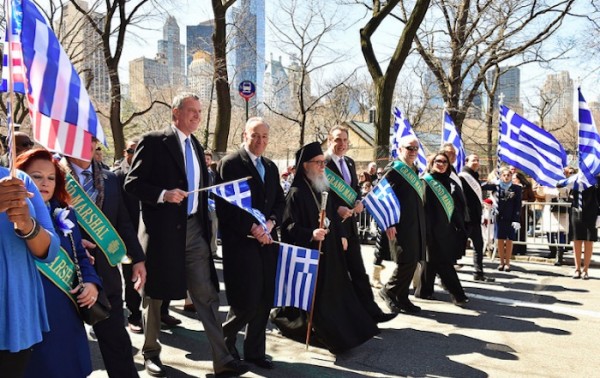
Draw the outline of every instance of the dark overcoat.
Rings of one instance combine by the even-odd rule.
[[[186,297],[185,255],[187,224],[187,199],[178,204],[170,203],[157,203],[162,190],[171,190],[177,188],[187,191],[187,180],[184,157],[178,136],[170,125],[162,131],[152,132],[144,136],[139,143],[132,162],[132,166],[125,181],[125,190],[138,198],[142,203],[142,216],[139,232],[140,241],[146,254],[147,281],[145,287],[145,294],[155,299],[182,299]],[[210,239],[210,223],[208,215],[207,192],[201,191],[199,197],[198,210],[195,215],[202,227],[202,234],[207,243]],[[200,180],[200,187],[206,187],[208,174],[202,146],[192,134],[192,142],[201,171]],[[219,288],[214,262],[211,255],[209,260],[212,282],[218,292]]]
[[[357,200],[361,200],[361,192],[356,173],[356,168],[354,160],[349,157],[345,156],[343,158],[345,161],[349,171],[351,179],[350,185],[357,194]],[[347,220],[342,223],[342,226],[345,230],[347,237],[357,241],[358,235],[358,229],[355,215],[352,218]],[[326,155],[326,166],[343,180],[343,176],[331,155]],[[334,193],[332,191],[330,194],[335,209],[341,206],[344,206],[352,209],[355,206],[347,203]]]
[[[252,308],[261,303],[273,303],[273,299],[278,250],[278,244],[272,244],[263,246],[256,240],[248,238],[251,233],[251,226],[259,223],[252,215],[238,207],[216,196],[217,213],[221,235],[223,254],[224,278],[228,303],[232,306],[241,309]],[[249,184],[252,197],[252,207],[260,211],[266,219],[281,223],[285,201],[282,188],[279,182],[279,173],[275,164],[270,160],[263,157],[263,164],[265,168],[265,182],[263,183],[253,162],[245,149],[241,149],[223,158],[218,165],[217,183],[226,182],[250,176]],[[276,228],[272,229],[271,236],[273,240],[278,241]]]

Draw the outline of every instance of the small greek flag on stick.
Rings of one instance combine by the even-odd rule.
[[[394,159],[398,158],[397,151],[399,147],[399,142],[401,138],[406,136],[411,135],[418,139],[409,122],[403,115],[401,111],[397,107],[394,110],[394,132],[392,136],[391,145],[391,157]],[[419,140],[419,148],[417,162],[417,166],[421,174],[424,171],[427,165],[427,162],[424,147]]]
[[[466,158],[466,154],[461,137],[458,133],[456,129],[455,125],[451,117],[448,112],[444,110],[444,117],[442,139],[442,145],[446,143],[452,143],[456,151],[456,160],[454,166],[457,172],[461,172],[465,162]]]
[[[210,187],[210,191],[230,203],[241,208],[249,213],[258,220],[262,227],[267,231],[266,218],[259,210],[252,208],[252,202],[251,193],[247,178],[243,179],[237,180]]]
[[[319,260],[319,252],[315,250],[299,247],[283,243],[280,243],[279,256],[276,277],[274,304],[275,307],[282,307],[286,306],[300,308],[310,313],[316,283]]]
[[[383,230],[385,230],[400,221],[401,210],[399,201],[386,178],[384,176],[379,182],[362,200],[368,212],[373,216],[379,227]]]

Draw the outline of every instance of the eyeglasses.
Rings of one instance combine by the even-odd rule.
[[[404,148],[410,151],[418,151],[419,149],[419,147],[417,146],[404,146]]]
[[[326,165],[326,161],[324,160],[313,160],[306,162],[308,163],[312,163],[316,164],[321,167],[324,167]]]
[[[135,150],[131,148],[127,148],[125,152],[128,154],[132,154],[136,151]]]
[[[443,160],[438,159],[434,160],[434,163],[439,164],[448,164],[448,161],[447,160]]]

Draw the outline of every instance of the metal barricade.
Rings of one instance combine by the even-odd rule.
[[[357,217],[357,221],[359,237],[361,242],[364,243],[374,240],[376,233],[376,229],[374,225],[374,221],[369,213],[364,209]]]

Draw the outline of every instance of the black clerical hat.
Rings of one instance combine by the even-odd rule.
[[[300,165],[305,162],[309,161],[315,157],[319,155],[323,155],[323,152],[321,146],[318,142],[313,142],[304,146],[296,152],[296,169],[297,171],[301,168]]]

